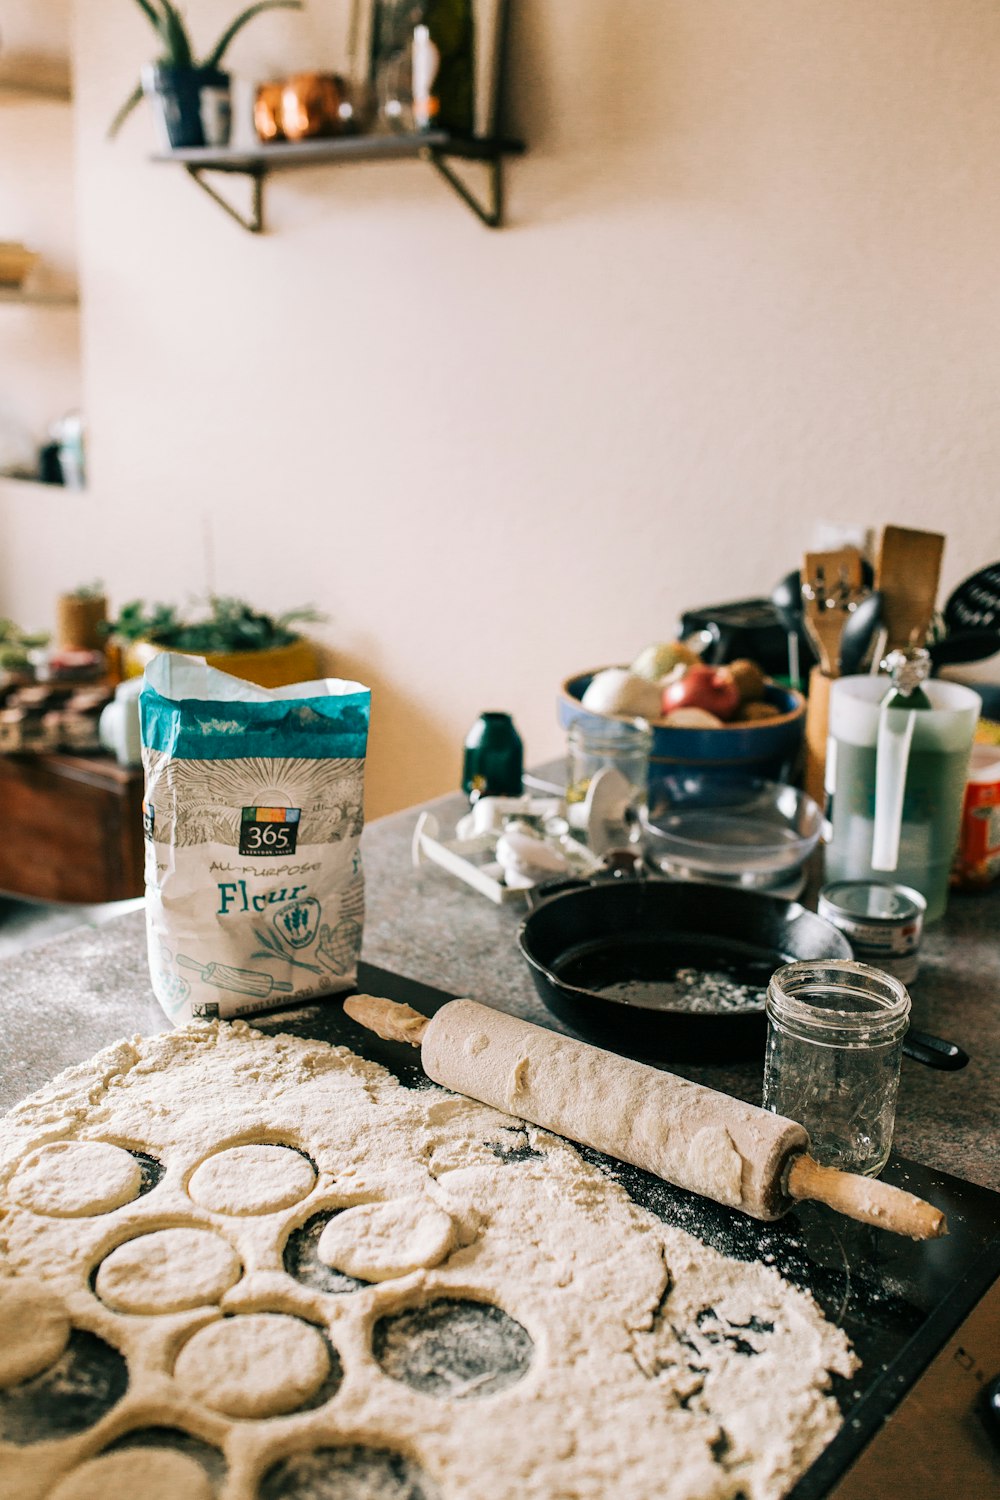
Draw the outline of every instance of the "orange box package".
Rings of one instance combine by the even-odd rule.
[[[978,744],[973,747],[965,793],[960,835],[953,871],[953,884],[965,888],[980,888],[1000,878],[1000,745]]]

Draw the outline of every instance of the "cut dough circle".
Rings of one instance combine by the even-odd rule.
[[[69,1318],[61,1299],[51,1293],[42,1283],[19,1277],[0,1278],[0,1388],[17,1384],[38,1374],[56,1361],[67,1345],[71,1327]]]
[[[107,1500],[111,1497],[141,1496],[144,1500],[213,1500],[215,1491],[202,1466],[188,1455],[165,1448],[135,1447],[104,1454],[85,1463],[65,1477],[50,1493],[49,1500]]]
[[[226,1149],[206,1159],[195,1169],[188,1184],[189,1195],[199,1205],[214,1212],[242,1216],[264,1214],[286,1208],[307,1196],[315,1184],[316,1174],[310,1162],[298,1151],[278,1145],[248,1144]]]
[[[138,1314],[165,1314],[214,1303],[238,1280],[242,1269],[238,1255],[226,1241],[210,1230],[174,1228],[150,1232],[120,1245],[100,1265],[95,1284],[98,1297],[115,1311]]]
[[[262,1418],[292,1412],[316,1394],[332,1371],[327,1344],[316,1328],[296,1317],[268,1313],[229,1317],[198,1330],[180,1350],[173,1372],[187,1394],[197,1397],[218,1412],[234,1418]]]
[[[328,1266],[362,1280],[379,1282],[438,1265],[456,1244],[457,1227],[452,1217],[427,1198],[416,1196],[385,1202],[373,1202],[346,1209],[328,1223],[317,1244],[317,1257]]]
[[[127,1150],[104,1142],[64,1141],[44,1146],[30,1153],[19,1165],[11,1180],[10,1191],[15,1201],[37,1213],[58,1217],[85,1217],[109,1212],[133,1200],[139,1195],[142,1177],[138,1162]]]

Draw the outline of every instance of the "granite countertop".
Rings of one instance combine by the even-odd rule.
[[[1000,1188],[1000,886],[982,894],[953,893],[946,917],[925,932],[919,977],[912,988],[914,1026],[960,1043],[972,1056],[968,1068],[956,1073],[939,1072],[904,1059],[894,1147],[908,1157],[990,1188]],[[467,805],[458,793],[370,823],[362,838],[367,901],[363,957],[370,963],[455,994],[470,996],[542,1025],[565,1029],[541,1004],[514,940],[524,910],[520,903],[497,906],[435,865],[411,866],[411,844],[419,812],[434,812],[446,837]],[[163,1030],[168,1024],[152,993],[147,969],[143,912],[134,910],[98,928],[76,931],[0,963],[0,1109],[7,1109],[59,1071],[125,1035]],[[676,1072],[757,1103],[760,1097],[761,1063],[721,1066],[678,1066]]]

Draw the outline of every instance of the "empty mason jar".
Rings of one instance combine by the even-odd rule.
[[[641,812],[647,801],[652,729],[642,720],[590,720],[579,718],[567,730],[567,814],[572,835],[585,842],[596,853],[638,842],[642,833]]]
[[[875,1176],[886,1163],[892,1140],[904,1034],[909,1024],[910,1000],[906,987],[895,977],[850,959],[791,963],[774,972],[765,1001],[768,1021],[763,1107],[801,1123],[809,1134],[812,1154],[821,1164]]]

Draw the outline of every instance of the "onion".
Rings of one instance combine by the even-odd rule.
[[[662,691],[662,712],[665,718],[677,709],[701,708],[724,722],[732,719],[740,708],[741,700],[739,689],[731,673],[725,668],[699,664],[688,668],[683,677],[667,685]]]
[[[582,706],[597,713],[647,718],[658,718],[661,707],[661,693],[658,686],[634,675],[624,668],[609,668],[595,674],[583,695]]]

